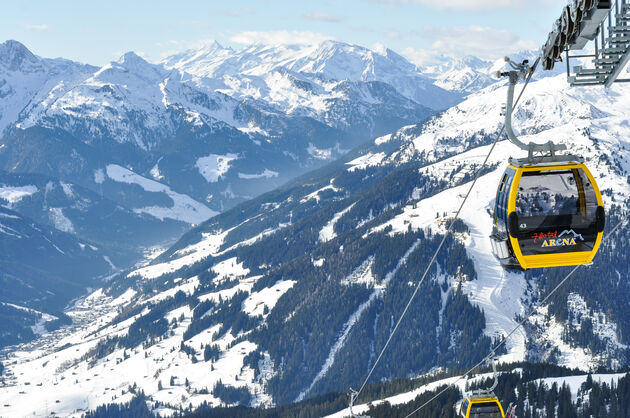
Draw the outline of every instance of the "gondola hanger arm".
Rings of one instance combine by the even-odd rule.
[[[557,152],[567,150],[566,144],[556,144],[552,141],[543,144],[531,143],[525,143],[518,138],[513,129],[512,122],[512,116],[514,108],[514,93],[515,87],[520,80],[531,76],[535,70],[539,60],[538,58],[533,66],[529,66],[526,60],[519,64],[505,57],[505,59],[512,69],[505,72],[498,71],[496,76],[501,77],[507,76],[509,80],[507,96],[507,100],[504,111],[505,121],[505,130],[509,140],[521,149],[528,152],[527,161],[532,162],[558,161],[578,158],[574,156],[557,155]],[[542,156],[535,156],[535,153],[542,153]]]

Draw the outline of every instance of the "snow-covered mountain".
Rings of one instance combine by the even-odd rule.
[[[414,65],[390,49],[375,51],[359,46],[336,41],[327,41],[314,45],[288,45],[284,46],[254,45],[237,51],[223,47],[215,42],[199,50],[190,50],[166,58],[163,62],[167,68],[175,68],[198,76],[213,79],[214,86],[232,97],[260,99],[278,106],[289,112],[306,109],[318,111],[323,104],[321,96],[327,93],[334,98],[334,88],[340,81],[361,82],[380,82],[388,84],[405,97],[434,110],[442,110],[458,102],[462,96],[436,87],[431,79],[420,73]],[[301,96],[296,97],[295,87],[306,91],[296,93]]]
[[[456,59],[449,57],[442,57],[439,64],[422,67],[421,71],[428,76],[435,80],[434,84],[449,91],[461,92],[467,94],[474,93],[487,86],[496,82],[496,77],[491,72],[493,63],[489,61],[485,61],[473,56],[468,56]]]
[[[149,397],[154,412],[165,413],[190,405],[248,404],[254,406],[287,403],[360,384],[388,336],[469,185],[474,170],[480,166],[502,122],[500,111],[506,93],[504,83],[497,81],[425,123],[406,127],[354,150],[340,160],[227,211],[194,228],[151,263],[118,276],[107,286],[74,305],[67,313],[75,323],[7,355],[3,362],[11,377],[0,391],[0,404],[9,404],[7,414],[42,413],[42,398],[65,415],[104,403],[128,401],[139,388]],[[487,355],[494,341],[509,332],[529,307],[537,303],[569,270],[555,269],[522,273],[504,271],[490,253],[491,212],[495,191],[508,156],[519,153],[511,143],[500,141],[458,222],[374,375],[373,381],[423,374],[437,367],[463,369]],[[626,250],[630,232],[620,228],[611,240],[604,242],[594,263],[577,271],[571,281],[513,337],[499,355],[502,362],[543,359],[589,371],[600,365],[615,368],[628,363],[630,326],[628,307],[630,259]],[[585,157],[602,190],[609,218],[608,227],[626,214],[630,196],[627,116],[630,112],[629,87],[571,89],[563,76],[541,78],[530,84],[515,115],[515,126],[527,140],[545,142],[551,136]],[[215,165],[224,168],[232,157],[226,154]],[[40,385],[34,392],[27,383]]]
[[[63,59],[44,59],[36,56],[23,45],[16,41],[10,40],[0,44],[0,133],[4,131],[9,125],[15,123],[23,109],[34,102],[38,102],[44,99],[44,95],[52,89],[63,91],[69,91],[76,82],[86,77],[97,69],[94,67]]]
[[[359,47],[337,43],[325,43],[329,56],[315,53],[318,49],[300,55],[300,65],[308,70],[289,69],[277,61],[284,47],[270,48],[257,55],[258,65],[267,66],[264,80],[272,94],[249,93],[250,68],[222,65],[222,75],[198,74],[162,64],[151,64],[132,51],[100,68],[65,60],[40,58],[15,40],[0,44],[0,191],[23,190],[19,199],[7,191],[10,201],[0,196],[0,204],[49,227],[69,233],[100,248],[116,267],[129,267],[147,248],[171,243],[188,228],[228,208],[278,186],[307,171],[322,166],[373,137],[426,119],[435,112],[407,95],[418,95],[420,90],[408,91],[404,85],[424,85],[433,108],[441,101],[449,104],[460,97],[431,85],[407,61],[390,51],[380,55]],[[206,59],[219,59],[228,51],[218,47],[196,52]],[[361,65],[374,67],[375,76],[358,77],[355,73]],[[342,61],[352,62],[356,71],[345,70]],[[221,89],[231,79],[232,89]]]
[[[329,43],[282,58],[291,47],[245,49],[231,55],[218,46],[177,55],[160,64],[151,64],[132,52],[99,69],[60,60],[47,60],[36,57],[16,41],[7,41],[2,48],[4,66],[0,68],[1,97],[3,139],[0,149],[0,168],[10,172],[38,172],[94,190],[100,190],[99,174],[112,164],[124,167],[145,178],[151,178],[217,212],[274,187],[301,173],[330,161],[362,142],[405,125],[422,121],[434,112],[430,109],[442,109],[460,100],[460,96],[434,86],[408,62],[391,51],[381,55],[363,48],[337,43]],[[119,185],[104,196],[133,209],[140,209],[125,197],[130,192]],[[214,66],[206,63],[222,60]]]
[[[473,56],[466,56],[457,58],[441,56],[437,64],[420,67],[422,74],[434,80],[435,85],[446,90],[466,95],[474,94],[480,90],[497,82],[497,71],[504,70],[505,62],[504,58],[493,61],[485,61]],[[510,58],[515,62],[521,63],[526,59],[532,66],[539,54],[535,51],[526,50],[511,54]],[[564,73],[562,66],[556,66],[552,71],[539,71],[534,74],[535,79],[550,77]]]

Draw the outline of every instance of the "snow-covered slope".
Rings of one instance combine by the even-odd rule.
[[[65,60],[39,58],[16,40],[0,43],[0,177],[13,176],[11,182],[2,180],[0,202],[37,221],[108,248],[113,265],[129,265],[145,248],[174,241],[185,229],[250,198],[268,191],[307,171],[322,166],[374,136],[427,119],[434,111],[411,99],[386,82],[373,77],[358,79],[349,69],[345,77],[339,67],[335,81],[323,75],[326,59],[321,56],[302,56],[302,67],[316,59],[319,76],[275,65],[282,48],[269,47],[259,60],[274,69],[260,74],[272,87],[264,97],[250,93],[247,70],[224,67],[224,77],[196,74],[159,64],[152,64],[131,51],[101,68]],[[380,74],[419,78],[409,63],[389,52],[385,68],[379,57]],[[373,58],[370,50],[346,45],[343,59],[366,64]],[[216,48],[199,52],[203,55],[221,56]],[[452,95],[427,84],[439,97]],[[232,89],[222,88],[229,78]],[[34,185],[36,192],[21,188]]]
[[[55,409],[67,414],[106,402],[124,402],[130,398],[128,386],[136,384],[157,405],[156,412],[172,411],[183,405],[247,403],[255,406],[286,402],[360,384],[379,351],[468,187],[473,173],[485,157],[501,123],[500,108],[505,99],[505,85],[496,82],[424,124],[406,127],[349,154],[345,159],[223,213],[196,227],[151,263],[121,275],[68,312],[77,319],[76,325],[17,350],[3,362],[12,376],[9,387],[0,389],[0,403],[10,403],[13,413],[38,413],[31,404],[34,381],[59,401]],[[488,240],[494,191],[508,156],[519,153],[512,144],[500,141],[451,235],[373,377],[377,380],[424,373],[436,367],[468,367],[487,355],[495,339],[509,333],[522,313],[542,298],[561,271],[507,273],[489,253]],[[543,358],[586,369],[602,364],[613,366],[627,363],[630,328],[625,314],[629,290],[626,246],[605,241],[595,262],[576,273],[570,293],[559,293],[551,305],[510,338],[500,358],[504,361]],[[629,86],[619,85],[609,90],[568,88],[562,75],[531,82],[515,115],[515,126],[526,140],[567,142],[575,153],[583,155],[599,182],[610,214],[615,218],[628,209],[630,163],[627,116],[630,112]],[[75,314],[81,303],[99,307],[99,322]],[[624,244],[630,235],[622,230],[615,238]],[[110,381],[124,373],[125,379],[114,387]],[[578,335],[587,335],[589,344],[583,344]],[[216,175],[218,179],[219,159],[214,158]],[[602,285],[592,289],[593,276]],[[240,157],[222,165],[236,165]]]
[[[543,143],[551,139],[565,144],[575,153],[584,156],[604,193],[605,207],[626,201],[630,195],[628,176],[630,169],[629,143],[627,137],[627,116],[630,111],[629,90],[623,85],[611,90],[596,88],[573,89],[567,86],[562,75],[531,83],[515,115],[515,125],[523,134],[521,140]],[[491,234],[492,218],[484,215],[493,211],[495,190],[508,157],[520,154],[516,147],[505,141],[498,144],[488,163],[493,170],[480,178],[475,190],[460,216],[470,229],[467,251],[474,261],[479,279],[464,284],[463,288],[473,302],[483,308],[487,319],[486,333],[496,336],[505,335],[516,325],[515,317],[524,313],[523,302],[527,303],[536,287],[535,281],[526,281],[524,275],[504,271],[491,254],[487,237]],[[372,166],[422,158],[439,159],[452,152],[460,152],[473,145],[486,142],[501,125],[500,107],[504,99],[505,89],[490,86],[427,124],[420,135],[414,137],[391,155],[374,160]],[[401,213],[375,230],[391,225],[393,233],[402,233],[410,228],[422,228],[435,224],[435,213],[453,214],[470,186],[465,184],[404,207]],[[564,327],[553,320],[543,320],[544,312],[533,321],[545,329],[542,338],[547,349],[555,348],[558,363],[587,369],[594,367],[601,360],[598,353],[586,349],[558,343]],[[461,153],[420,170],[438,177],[446,173],[455,173],[455,178],[469,176],[483,161],[490,147],[486,145]],[[507,342],[508,352],[502,359],[512,361],[524,359],[527,354],[527,338],[524,331],[519,331]],[[623,352],[627,346],[620,343],[615,335],[607,336],[604,330],[595,331],[596,337],[608,341],[608,348],[614,352]],[[354,170],[355,164],[378,155],[371,152],[349,163]],[[628,274],[625,266],[620,266],[620,275]],[[582,299],[580,311],[584,311],[585,304]]]

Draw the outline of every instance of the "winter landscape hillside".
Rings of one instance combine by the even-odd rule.
[[[107,259],[108,270],[94,265],[81,271],[83,283],[95,287],[99,279],[135,264],[154,248],[169,247],[185,230],[243,201],[281,185],[293,177],[333,161],[364,140],[422,120],[460,100],[461,94],[436,87],[407,61],[388,49],[380,53],[338,42],[327,42],[316,48],[262,49],[235,51],[214,45],[168,58],[162,63],[151,64],[132,52],[100,68],[61,59],[39,58],[16,40],[0,43],[0,202],[8,208],[48,228],[70,233],[98,248]],[[31,298],[15,298],[10,291],[0,301],[41,311],[44,304]],[[0,347],[10,342],[27,340],[33,336],[10,331],[0,339]],[[199,63],[210,60],[218,67],[216,75],[201,72]],[[28,265],[28,253],[22,253],[18,264]],[[15,326],[16,313],[7,313],[7,319]],[[17,276],[19,280],[33,286],[30,278]],[[34,318],[20,318],[33,326]]]
[[[5,252],[0,257],[6,287],[16,293],[1,293],[1,317],[33,325],[3,330],[0,416],[46,415],[77,416],[104,404],[125,404],[141,393],[152,413],[171,415],[183,409],[236,406],[266,408],[302,402],[301,407],[360,385],[380,351],[500,129],[507,85],[491,76],[501,64],[470,58],[419,69],[391,50],[378,51],[331,41],[312,46],[256,46],[234,51],[214,43],[202,49],[180,53],[153,65],[132,52],[101,68],[37,57],[13,40],[0,45],[0,119],[3,131],[0,143],[0,244],[3,248],[38,247],[49,266],[63,261],[77,266],[71,291],[59,296],[54,280],[45,280],[53,297],[25,295],[21,288],[38,288],[31,262]],[[457,379],[458,372],[479,362],[570,270],[564,268],[517,272],[505,272],[489,250],[494,194],[508,157],[519,153],[511,143],[501,139],[394,339],[375,371],[370,382],[399,382],[397,387],[375,389],[356,409],[380,417]],[[544,410],[544,397],[594,403],[593,393],[627,386],[630,336],[628,228],[621,228],[603,244],[594,262],[578,270],[572,279],[512,337],[499,353],[501,388],[531,414]],[[538,74],[528,87],[513,119],[525,140],[561,142],[584,157],[602,189],[610,227],[627,214],[630,192],[630,86],[569,88],[562,73]],[[451,409],[466,384],[481,384],[485,374],[470,382],[460,381],[441,403]],[[313,415],[344,416],[343,406],[333,402]],[[529,384],[541,392],[541,406],[528,396]],[[46,273],[60,281],[68,276],[52,269]],[[556,364],[542,374],[537,362]],[[5,275],[4,264],[16,270]],[[602,376],[586,375],[599,369]]]

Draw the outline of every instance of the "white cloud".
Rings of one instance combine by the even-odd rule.
[[[341,20],[341,18],[327,13],[323,13],[313,12],[314,13],[309,13],[302,16],[307,20],[315,21],[328,22],[334,23],[342,21]]]
[[[269,31],[265,32],[253,31],[247,31],[238,33],[230,38],[231,41],[240,44],[270,44],[274,45],[279,44],[285,45],[290,44],[316,44],[326,40],[334,39],[333,37],[319,33],[307,31],[284,31]]]
[[[425,64],[430,63],[431,59],[441,55],[452,56],[460,56],[472,55],[485,60],[494,60],[517,51],[537,49],[540,45],[532,41],[523,40],[510,31],[472,25],[467,27],[429,27],[420,32],[416,32],[417,36],[432,43],[428,49],[419,49],[407,48],[402,53],[415,64]]]
[[[26,30],[40,31],[44,31],[49,29],[49,26],[46,24],[38,24],[40,25],[32,24],[25,24],[24,26]]]
[[[439,62],[438,58],[439,54],[433,51],[426,49],[415,49],[411,47],[407,47],[399,53],[406,58],[411,62],[417,65],[424,66],[433,64],[437,64]]]

